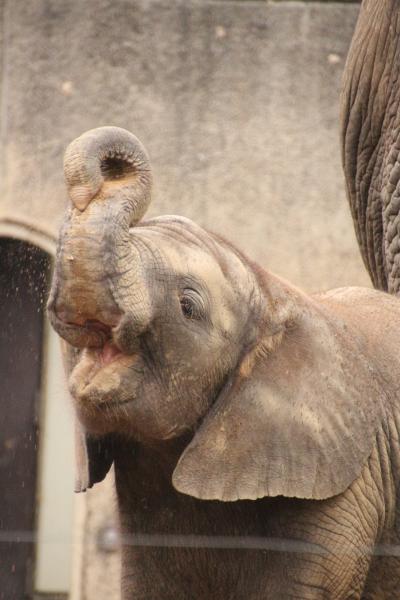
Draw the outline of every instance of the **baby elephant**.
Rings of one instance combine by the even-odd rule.
[[[70,389],[77,416],[78,492],[103,479],[114,462],[123,543],[122,594],[124,600],[213,600],[400,598],[400,377],[400,299],[371,289],[345,288],[310,296],[254,264],[227,241],[182,217],[167,216],[141,221],[150,201],[151,172],[146,152],[135,136],[120,128],[105,127],[87,132],[70,145],[65,155],[65,176],[71,203],[60,236],[49,306],[50,320],[64,342]]]

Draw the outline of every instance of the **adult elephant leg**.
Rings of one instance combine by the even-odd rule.
[[[342,156],[348,195],[357,236],[363,258],[375,287],[400,295],[400,121],[399,116],[400,88],[400,3],[396,0],[364,0],[350,49],[345,71],[342,101]]]

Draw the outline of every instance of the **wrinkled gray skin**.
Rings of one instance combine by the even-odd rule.
[[[400,97],[400,4],[398,0],[363,0],[361,9],[346,65],[342,101],[342,153],[348,194],[357,236],[363,258],[375,287],[400,295],[400,125],[399,109]]]
[[[102,128],[85,133],[68,147],[65,160],[65,173],[71,204],[61,232],[48,312],[55,330],[62,336],[71,392],[77,415],[78,492],[101,480],[114,461],[121,526],[124,540],[122,580],[123,600],[170,600],[399,598],[399,559],[381,556],[399,541],[400,416],[399,351],[400,302],[378,291],[349,288],[309,296],[251,262],[227,242],[183,218],[167,216],[140,222],[150,200],[151,174],[146,152],[134,136],[118,128]]]

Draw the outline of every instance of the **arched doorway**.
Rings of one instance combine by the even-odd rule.
[[[42,598],[63,599],[71,596],[73,517],[73,436],[72,413],[69,409],[58,338],[46,322],[45,309],[50,279],[52,256],[45,250],[54,251],[51,240],[39,238],[46,250],[24,240],[0,236],[0,312],[1,316],[0,341],[0,501],[0,600],[38,600]],[[15,227],[20,236],[30,238],[30,231]]]
[[[50,257],[46,252],[26,242],[9,238],[0,238],[0,301],[2,324],[0,336],[0,366],[1,396],[0,423],[0,537],[1,544],[0,598],[6,600],[18,600],[31,597],[33,592],[33,564],[35,547],[36,489],[38,466],[38,434],[43,328],[43,313],[50,272]]]

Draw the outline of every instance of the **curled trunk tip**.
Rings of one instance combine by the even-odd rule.
[[[150,202],[151,186],[152,180],[150,162],[146,151],[140,141],[130,132],[122,128],[107,126],[89,130],[71,142],[65,153],[64,162],[64,174],[69,196],[74,206],[81,211],[85,210],[90,203],[98,198],[104,199],[123,198],[131,203],[131,224],[135,224],[145,213]]]

